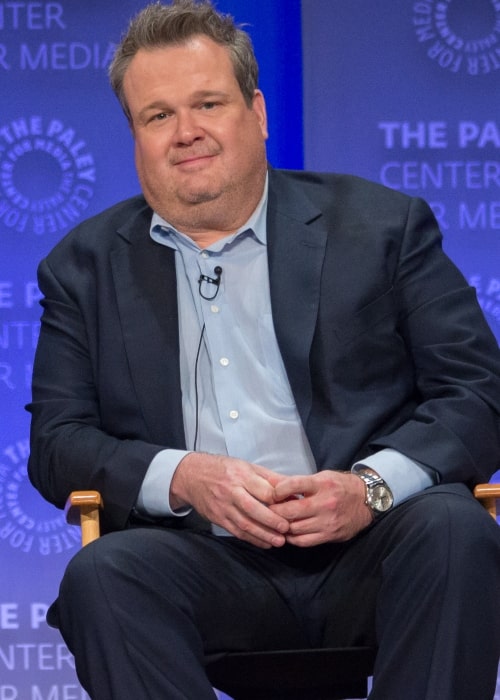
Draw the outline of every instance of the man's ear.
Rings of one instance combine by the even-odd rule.
[[[253,110],[256,114],[264,139],[268,138],[267,120],[267,116],[265,100],[264,96],[261,90],[256,89],[254,92],[252,107]]]

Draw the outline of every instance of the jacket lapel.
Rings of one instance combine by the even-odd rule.
[[[274,325],[279,346],[302,421],[306,426],[311,406],[311,380],[309,366],[309,356],[319,307],[321,276],[327,238],[320,210],[309,200],[297,183],[284,173],[271,170],[270,177],[267,227],[270,283]]]
[[[136,396],[153,441],[173,447],[184,448],[180,379],[177,298],[174,251],[153,241],[149,236],[151,211],[145,204],[135,217],[118,231],[117,244],[111,254],[111,262],[122,331]],[[320,210],[307,198],[300,186],[284,173],[270,169],[267,222],[271,301],[277,339],[302,421],[306,425],[311,405],[311,381],[309,369],[309,355],[319,307],[321,275],[327,237]]]
[[[137,400],[153,442],[179,448],[184,447],[180,381],[177,300],[174,251],[156,243],[148,236],[152,210],[144,206],[135,219],[120,230],[117,244],[111,254],[111,264],[123,337]]]

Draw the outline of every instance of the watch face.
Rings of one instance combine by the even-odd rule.
[[[380,485],[373,486],[371,493],[371,504],[374,509],[379,512],[383,513],[390,509],[393,503],[393,499],[392,495],[388,489],[384,486]]]

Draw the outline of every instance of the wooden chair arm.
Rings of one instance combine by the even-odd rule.
[[[98,491],[75,491],[70,494],[65,508],[66,518],[68,524],[81,525],[82,547],[100,537],[99,511],[104,507],[103,499]],[[478,484],[474,490],[474,495],[482,504],[495,520],[498,514],[497,502],[500,498],[500,483]]]
[[[99,510],[104,507],[103,501],[99,492],[95,491],[75,491],[70,494],[65,507],[66,520],[69,524],[81,526],[82,547],[98,538],[100,534]]]
[[[474,495],[482,504],[494,519],[496,520],[498,513],[497,503],[498,503],[497,499],[500,499],[500,483],[488,483],[486,484],[478,484],[474,490]]]

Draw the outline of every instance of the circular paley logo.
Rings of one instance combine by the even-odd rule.
[[[439,66],[453,73],[473,76],[486,75],[500,69],[500,2],[496,0],[414,0],[413,5],[413,23],[417,40],[426,47],[427,56]]]
[[[45,118],[39,115],[18,118],[0,126],[0,227],[20,233],[29,232],[39,235],[65,232],[81,220],[93,197],[96,179],[95,161],[85,142],[70,125],[57,118]]]
[[[67,525],[63,513],[43,500],[31,484],[27,472],[27,461],[29,453],[29,443],[27,439],[11,443],[2,449],[0,456],[0,547],[9,547],[24,554],[45,556],[72,553],[80,547],[80,533],[78,527]]]

